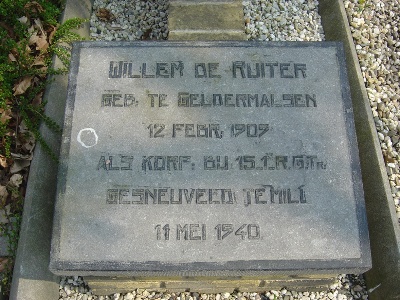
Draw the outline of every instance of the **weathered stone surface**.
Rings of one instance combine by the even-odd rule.
[[[251,291],[280,289],[284,287],[291,290],[311,291],[326,290],[335,282],[336,278],[329,275],[319,274],[318,277],[305,275],[300,278],[295,278],[287,276],[274,276],[279,278],[269,278],[255,279],[239,277],[230,277],[225,279],[217,278],[205,278],[201,277],[187,278],[133,278],[129,279],[125,278],[91,277],[85,277],[93,292],[99,295],[106,295],[118,292],[131,292],[133,287],[141,289],[146,289],[152,291],[165,291],[174,292],[191,291],[201,293],[214,293],[240,291]]]
[[[214,40],[217,41],[240,40],[246,40],[246,36],[243,31],[227,30],[187,30],[174,30],[169,33],[169,40],[173,40],[186,41],[192,40],[205,41],[205,40],[210,41]]]
[[[244,32],[243,8],[241,3],[217,3],[215,4],[201,3],[194,5],[187,5],[173,4],[171,3],[169,10],[169,15],[168,24],[170,32],[177,30],[195,29],[200,30],[222,30],[226,29],[231,30],[240,30]]]
[[[354,127],[342,47],[337,43],[199,43],[78,43],[74,48],[62,149],[52,249],[51,270],[57,274],[108,275],[119,274],[139,276],[216,276],[239,275],[254,276],[277,273],[299,274],[315,270],[319,273],[354,273],[366,271],[370,266],[369,245]]]

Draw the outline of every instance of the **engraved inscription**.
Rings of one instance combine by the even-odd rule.
[[[109,61],[108,78],[130,78],[134,79],[145,78],[175,78],[184,77],[185,64],[183,61],[161,62],[145,62],[123,61]],[[250,78],[254,79],[261,78],[272,78],[303,79],[307,77],[307,66],[305,63],[293,62],[257,62],[233,61],[230,67],[232,71],[231,78]],[[222,78],[220,71],[221,67],[219,62],[197,62],[189,64],[193,66],[190,75],[196,78]]]
[[[141,130],[140,136],[156,143],[176,143],[207,142],[207,148],[197,151],[191,150],[179,153],[165,152],[159,149],[153,153],[128,154],[103,153],[97,161],[97,170],[110,176],[119,172],[139,172],[145,176],[165,174],[185,174],[195,177],[202,172],[211,176],[226,176],[232,172],[253,177],[252,184],[236,188],[220,186],[213,187],[179,184],[173,187],[164,182],[147,186],[114,182],[106,191],[106,203],[128,207],[182,205],[186,206],[207,205],[241,206],[245,209],[270,205],[308,205],[313,202],[305,195],[311,182],[295,181],[288,178],[300,178],[307,174],[326,172],[328,163],[324,153],[315,152],[273,153],[265,148],[276,139],[276,133],[283,130],[271,113],[253,120],[248,111],[254,113],[279,112],[283,110],[293,112],[315,112],[326,99],[321,98],[310,84],[310,88],[284,86],[279,90],[270,82],[284,80],[289,84],[311,80],[313,67],[303,62],[295,61],[263,60],[258,58],[250,60],[235,60],[226,62],[210,61],[145,61],[115,60],[109,62],[108,79],[132,79],[139,82],[151,81],[170,82],[177,84],[179,80],[196,80],[200,83],[191,90],[178,87],[173,91],[152,90],[146,89],[144,94],[136,90],[105,90],[101,97],[101,108],[108,112],[113,108],[125,108],[135,116],[135,109],[148,108],[157,117],[147,118],[137,130]],[[239,240],[258,240],[262,238],[260,225],[252,222],[238,224],[230,221],[217,224],[185,223],[166,223],[154,225],[155,237],[157,241],[204,241],[211,239],[222,241],[235,238]],[[249,90],[238,91],[231,86],[225,87],[217,83],[229,77],[233,82],[248,81]],[[260,144],[258,150],[224,151],[224,144],[236,142],[238,149]],[[283,172],[292,175],[278,183],[269,183],[265,173],[272,177]],[[268,83],[256,92],[252,91],[253,80],[264,80]],[[203,116],[191,122],[183,118],[195,113]],[[217,116],[224,112],[232,113],[231,122]],[[202,82],[212,81],[210,89],[202,89]],[[177,117],[163,118],[164,113],[177,112]],[[209,111],[213,117],[208,118]]]
[[[253,155],[248,155],[238,156],[236,159],[240,170],[325,170],[327,165],[325,161],[319,161],[316,155],[297,155],[293,156],[279,155],[275,155],[272,153],[268,153],[261,157],[257,157]]]
[[[208,239],[221,240],[221,241],[227,238],[235,238],[239,240],[257,240],[261,238],[261,232],[259,224],[240,224],[238,225],[230,223],[218,224],[214,226],[214,232],[209,232],[206,224],[193,223],[195,224],[176,224],[175,226],[171,224],[158,224],[154,226],[156,240],[168,241],[174,239],[178,241],[204,241]],[[173,234],[174,229],[176,234]]]
[[[97,165],[97,170],[102,170],[113,171],[118,170],[125,171],[132,170],[132,165],[134,157],[133,156],[125,155],[120,155],[116,156],[110,155],[101,155]]]
[[[195,63],[195,77],[198,78],[207,78],[205,77],[214,78],[219,78],[223,77],[219,74],[218,73],[219,63]]]
[[[233,234],[236,236],[240,236],[242,240],[247,239],[251,240],[260,239],[260,228],[258,224],[242,224],[239,228],[235,228],[234,224],[218,224],[215,228],[217,234],[217,238],[218,240],[222,240],[228,237],[229,235]]]
[[[142,170],[145,171],[165,171],[163,170],[174,171],[178,170],[180,171],[184,170],[186,166],[192,166],[191,161],[191,156],[143,156],[142,161]]]
[[[103,107],[132,107],[130,106],[136,107],[138,106],[138,102],[133,94],[127,94],[113,93],[110,93],[106,94],[102,94],[101,105]]]
[[[150,66],[149,63],[144,62],[140,64],[132,61],[111,61],[109,64],[108,78],[168,78],[183,77],[184,64],[180,61],[170,62],[157,62]],[[149,71],[154,68],[156,72]]]
[[[307,204],[305,186],[303,185],[296,187],[275,187],[266,183],[262,188],[244,188],[241,192],[228,188],[213,189],[201,188],[116,188],[108,189],[106,193],[106,204],[131,204],[148,205],[152,204],[165,205],[201,205],[205,204],[212,205],[216,204],[233,205],[241,204],[245,206],[263,204]]]
[[[225,107],[262,108],[285,107],[294,107],[298,108],[305,107],[310,108],[317,107],[317,97],[315,93],[299,94],[301,93],[291,94],[286,93],[280,94],[238,94],[228,93],[224,94],[220,93],[206,94],[201,93],[201,94],[185,92],[179,92],[177,102],[179,107]]]
[[[139,159],[135,159],[141,164],[136,167],[133,155],[112,154],[108,153],[100,156],[96,169],[110,171],[127,171],[140,170],[145,172],[152,171],[185,171],[194,170],[196,165],[202,166],[204,170],[208,171],[225,170],[234,170],[245,171],[252,170],[277,171],[282,170],[295,172],[300,170],[313,171],[322,171],[327,169],[327,162],[321,159],[316,155],[279,155],[272,153],[265,153],[261,155],[248,155],[248,154],[232,157],[225,155],[207,155],[200,157],[193,157],[189,155],[174,155],[170,156],[160,155],[155,155],[143,156]]]
[[[260,137],[264,135],[269,129],[269,124],[235,124],[231,125],[231,136],[233,137],[237,137],[242,134],[245,136],[250,137]]]
[[[149,131],[149,138],[162,138],[166,137],[179,138],[185,137],[186,138],[216,138],[220,139],[224,137],[229,137],[228,135],[224,135],[225,131],[230,131],[230,137],[234,138],[241,136],[242,137],[257,137],[259,138],[263,136],[270,130],[270,124],[197,124],[183,124],[150,124],[146,127]]]
[[[302,63],[296,63],[290,62],[286,63],[270,62],[262,63],[264,62],[257,62],[253,63],[242,61],[234,61],[232,64],[233,78],[263,78],[267,77],[272,78],[278,77],[283,78],[307,78],[306,72],[307,68],[306,64]]]

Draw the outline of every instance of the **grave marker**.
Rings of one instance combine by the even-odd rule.
[[[129,43],[84,42],[74,44],[59,173],[50,268],[55,274],[159,276],[261,276],[274,274],[333,273],[361,273],[370,268],[369,243],[357,147],[343,51],[341,43],[248,43],[234,42],[158,43],[141,42]]]

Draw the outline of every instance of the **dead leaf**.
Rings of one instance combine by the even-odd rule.
[[[33,100],[32,103],[33,106],[38,107],[41,105],[43,97],[43,92],[41,92],[37,94]]]
[[[394,163],[396,160],[386,153],[383,153],[384,161],[387,163]]]
[[[49,26],[50,29],[48,31],[48,38],[49,44],[52,44],[53,38],[56,32],[57,28],[57,27],[50,25]]]
[[[15,132],[14,131],[9,129],[5,135],[6,136],[14,137],[15,136]]]
[[[29,154],[25,155],[21,154],[11,153],[12,158],[16,159],[31,160],[32,160],[32,154]]]
[[[47,41],[47,37],[46,36],[38,35],[38,32],[33,32],[29,39],[29,45],[33,45],[36,44],[36,50],[45,50],[47,49],[49,45]]]
[[[4,167],[2,168],[6,168],[8,167],[7,158],[5,156],[1,155],[0,156],[0,166]]]
[[[8,120],[12,119],[11,115],[12,113],[10,109],[6,109],[8,110],[3,110],[1,113],[0,119],[0,123],[5,124]]]
[[[28,44],[31,45],[36,44],[38,40],[41,37],[39,36],[37,31],[36,31],[32,32],[32,33],[29,39]]]
[[[29,20],[26,16],[24,16],[19,18],[18,17],[18,21],[23,24],[27,25]]]
[[[19,83],[15,85],[13,89],[14,93],[14,96],[23,94],[31,85],[31,84],[33,77],[34,76],[25,76]]]
[[[22,120],[19,126],[19,129],[20,133],[24,133],[29,132],[29,130],[27,126],[26,125],[25,121],[23,120]]]
[[[44,32],[42,24],[40,19],[34,19],[34,23],[38,26],[43,36],[46,36],[46,33]]]
[[[37,56],[32,64],[32,66],[44,66],[45,64],[44,58],[41,56]]]
[[[110,21],[115,19],[115,17],[108,9],[104,8],[99,8],[97,12],[96,11],[96,16],[102,21]]]
[[[24,150],[29,151],[27,152],[32,152],[32,151],[34,148],[36,144],[36,140],[32,134],[29,139],[28,141],[27,139],[27,143],[26,141],[23,146]]]
[[[38,76],[44,77],[48,76],[46,75],[47,73],[46,74],[48,67],[47,66],[43,66],[43,68],[42,66],[39,70],[43,73]]]
[[[12,56],[13,57],[17,60],[19,56],[18,50],[16,48],[12,48],[10,53]],[[9,57],[11,60],[10,56]]]
[[[47,37],[45,36],[40,36],[37,41],[36,44],[37,45],[36,48],[38,50],[46,50],[49,46],[49,45],[47,41]]]
[[[142,40],[146,40],[150,39],[150,36],[152,32],[152,29],[147,29],[149,30],[146,30],[143,34],[141,38]]]
[[[9,204],[5,206],[0,210],[0,223],[4,224],[9,222],[9,220],[7,216],[10,214],[10,206]]]
[[[396,186],[400,186],[400,178],[398,177],[396,177],[395,180]]]
[[[0,27],[4,28],[7,32],[10,38],[15,39],[16,37],[14,33],[14,31],[12,27],[7,24],[3,22],[0,22]]]
[[[4,272],[6,270],[8,263],[8,258],[0,258],[0,273]]]
[[[32,24],[32,26],[28,28],[28,33],[31,34],[35,32],[36,31],[34,26]]]
[[[17,141],[17,145],[22,145],[23,150],[30,152],[32,152],[32,151],[35,146],[36,140],[33,134],[29,130],[25,124],[25,123],[23,120],[19,126],[19,131],[20,133],[19,138]]]
[[[44,11],[43,7],[37,2],[36,1],[32,1],[28,3],[23,7],[27,10],[32,13],[36,13],[34,14],[40,13]]]
[[[8,56],[10,60],[10,61],[14,62],[18,61],[17,60],[13,54],[11,53],[10,52]]]
[[[4,186],[0,185],[0,203],[5,204],[8,196],[8,192],[6,186]]]
[[[31,54],[31,50],[29,46],[30,45],[26,45],[25,49],[25,53],[26,55],[30,55]]]
[[[10,179],[9,182],[9,184],[10,186],[18,188],[21,185],[23,177],[21,174],[13,174]]]
[[[16,159],[10,169],[11,174],[14,174],[22,170],[30,165],[31,161],[29,160],[22,160]]]

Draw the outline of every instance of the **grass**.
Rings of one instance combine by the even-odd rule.
[[[0,0],[0,38],[2,47],[0,47],[0,213],[0,235],[5,236],[8,242],[8,262],[3,272],[1,285],[3,293],[7,294],[10,288],[13,264],[16,255],[26,184],[29,173],[29,165],[33,155],[33,150],[37,141],[48,154],[50,159],[57,160],[57,156],[46,142],[46,138],[39,133],[39,124],[43,123],[57,133],[62,133],[59,125],[45,114],[44,90],[49,80],[49,75],[65,73],[68,68],[70,53],[70,42],[83,39],[72,30],[79,27],[85,20],[74,18],[69,20],[62,24],[58,23],[64,4],[59,0]],[[63,68],[55,70],[52,66],[52,58],[56,54],[64,64]]]

